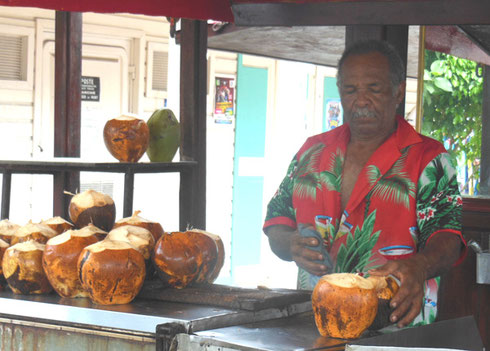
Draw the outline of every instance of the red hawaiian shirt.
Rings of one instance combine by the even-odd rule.
[[[398,116],[396,130],[372,155],[361,172],[344,211],[342,213],[340,192],[344,157],[350,137],[350,130],[347,124],[325,133],[308,138],[290,164],[287,175],[269,204],[264,227],[281,224],[296,228],[298,223],[312,224],[322,236],[326,247],[334,263],[333,272],[362,272],[384,264],[388,260],[408,257],[421,250],[432,236],[444,232],[455,233],[465,243],[461,233],[461,214],[462,202],[456,177],[456,171],[448,154],[441,143],[416,132],[402,117]],[[435,320],[438,278],[426,282],[425,310],[415,322],[420,324]],[[300,269],[298,280],[299,288],[313,288],[318,278]]]

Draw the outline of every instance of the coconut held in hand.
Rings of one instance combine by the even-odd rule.
[[[91,223],[95,226],[105,231],[110,231],[114,225],[116,212],[114,201],[109,195],[92,190],[87,190],[83,192],[75,195],[71,199],[69,206],[69,216],[76,228],[80,229]]]
[[[81,252],[87,246],[99,242],[95,233],[85,230],[69,230],[49,240],[46,244],[42,261],[43,267],[49,281],[56,292],[62,297],[87,297],[88,295],[83,288],[79,280],[78,274],[77,263]]]
[[[122,116],[110,120],[106,122],[103,133],[104,142],[111,155],[121,162],[137,162],[143,155],[148,147],[149,141],[149,129],[145,121],[133,116],[122,115]]]
[[[184,288],[188,286],[206,283],[212,283],[219,273],[224,261],[224,248],[219,236],[200,230],[190,230],[185,232],[179,232],[165,233],[158,241],[155,246],[153,257],[153,261],[159,277],[168,285],[175,288]]]
[[[88,292],[90,299],[95,303],[104,305],[123,304],[131,302],[139,292],[145,279],[145,261],[143,256],[139,250],[129,243],[125,241],[115,241],[106,239],[91,245],[84,248],[78,260],[78,269],[80,280],[84,289]]]

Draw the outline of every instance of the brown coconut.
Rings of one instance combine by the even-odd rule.
[[[114,227],[115,228],[126,225],[138,226],[146,229],[150,231],[154,238],[155,242],[163,235],[164,231],[160,223],[151,221],[148,220],[139,216],[142,211],[135,211],[131,217],[123,218],[115,222]]]
[[[38,242],[44,244],[51,238],[59,234],[47,225],[39,223],[32,223],[30,220],[26,225],[19,227],[11,239],[11,245],[28,241],[33,240]]]
[[[84,289],[88,292],[90,299],[95,303],[104,305],[123,304],[131,302],[139,292],[145,279],[145,261],[141,252],[129,243],[124,241],[114,241],[106,239],[91,245],[84,248],[78,260],[78,268],[80,280]]]
[[[89,224],[78,230],[81,232],[86,233],[86,235],[93,234],[97,237],[98,241],[105,239],[108,233],[108,232],[101,229],[97,227],[91,223],[89,223]]]
[[[165,233],[156,243],[153,257],[153,261],[157,272],[162,281],[168,285],[175,288],[182,288],[196,284],[207,283],[211,275],[215,275],[215,268],[219,258],[218,246],[215,240],[210,236],[198,231],[191,230],[186,232],[181,232]]]
[[[1,239],[0,240],[0,284],[2,287],[5,283],[5,279],[3,275],[3,271],[1,263],[5,252],[8,247],[9,247],[9,243]]]
[[[98,242],[96,235],[90,231],[76,230],[69,230],[49,240],[46,244],[42,262],[44,270],[50,283],[56,292],[62,297],[87,297],[88,293],[83,288],[79,280],[77,264],[80,254],[85,247]]]
[[[224,264],[225,256],[225,252],[224,245],[219,235],[214,234],[209,232],[197,229],[193,229],[192,231],[201,233],[208,236],[215,241],[218,251],[218,255],[214,269],[208,273],[206,278],[208,283],[213,283],[217,278]]]
[[[75,195],[71,199],[69,206],[69,214],[70,218],[77,229],[81,229],[91,223],[102,230],[107,231],[111,230],[114,224],[116,212],[114,201],[109,195],[92,190],[87,190],[83,192]]]
[[[145,121],[133,116],[124,115],[107,121],[104,127],[103,136],[105,144],[111,155],[121,162],[136,162],[142,157],[149,145],[149,129]]]
[[[335,273],[326,275],[320,278],[312,293],[312,304],[316,326],[321,335],[337,338],[348,339],[358,338],[373,322],[377,313],[378,301],[376,290],[372,282],[356,274],[346,273]]]
[[[48,226],[59,234],[60,234],[68,230],[73,228],[73,224],[67,221],[63,218],[59,216],[56,216],[49,219],[43,221],[40,223]]]
[[[132,245],[141,252],[145,260],[146,268],[146,277],[151,278],[154,273],[154,268],[151,259],[151,255],[153,251],[155,245],[155,241],[153,236],[151,232],[144,228],[136,226],[130,225],[124,225],[111,230],[107,235],[106,239],[110,240],[119,241],[126,241]]]
[[[378,330],[383,328],[391,324],[390,317],[392,311],[390,307],[391,299],[395,296],[399,289],[399,286],[397,282],[393,277],[389,276],[388,277],[382,276],[371,276],[366,279],[372,282],[375,287],[376,292],[378,300],[378,310],[375,319],[371,325],[369,326],[369,330]]]
[[[42,265],[42,258],[45,245],[33,240],[28,241],[16,244],[8,248],[5,252],[2,261],[2,267],[5,278],[12,291],[16,294],[43,294],[51,292],[52,288],[44,271]]]
[[[9,243],[11,242],[11,238],[15,233],[19,227],[21,226],[12,222],[7,219],[5,219],[0,221],[0,238],[8,243]]]

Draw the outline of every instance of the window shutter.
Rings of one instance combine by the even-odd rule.
[[[153,58],[152,81],[152,90],[163,91],[167,91],[168,69],[168,53],[164,51],[153,51]]]
[[[25,80],[24,73],[25,70],[22,65],[26,60],[22,59],[24,54],[26,42],[25,37],[19,36],[0,35],[0,52],[0,80],[13,80],[20,81]]]

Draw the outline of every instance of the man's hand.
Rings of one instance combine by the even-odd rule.
[[[420,313],[424,299],[424,283],[427,278],[427,274],[423,265],[420,260],[417,260],[416,256],[404,260],[390,261],[381,267],[368,271],[372,275],[379,275],[386,276],[390,274],[396,277],[400,282],[400,288],[397,293],[390,302],[390,306],[393,310],[390,316],[391,323],[397,322],[397,327],[403,327],[409,324]]]
[[[370,270],[369,273],[373,275],[381,275],[385,276],[391,274],[400,280],[401,285],[399,291],[392,299],[390,304],[393,309],[390,319],[393,323],[397,322],[397,327],[403,327],[411,323],[421,310],[424,302],[424,284],[425,280],[441,275],[450,269],[459,256],[461,248],[461,241],[459,237],[453,233],[449,232],[441,232],[432,237],[426,244],[425,248],[420,252],[409,258],[388,262],[384,265],[376,269]]]
[[[328,267],[320,263],[324,258],[322,254],[310,248],[316,247],[321,244],[318,239],[311,237],[302,237],[296,229],[283,225],[276,225],[267,228],[266,235],[268,236],[271,249],[281,259],[289,261],[295,261],[296,264],[311,274],[321,276],[328,273]]]

